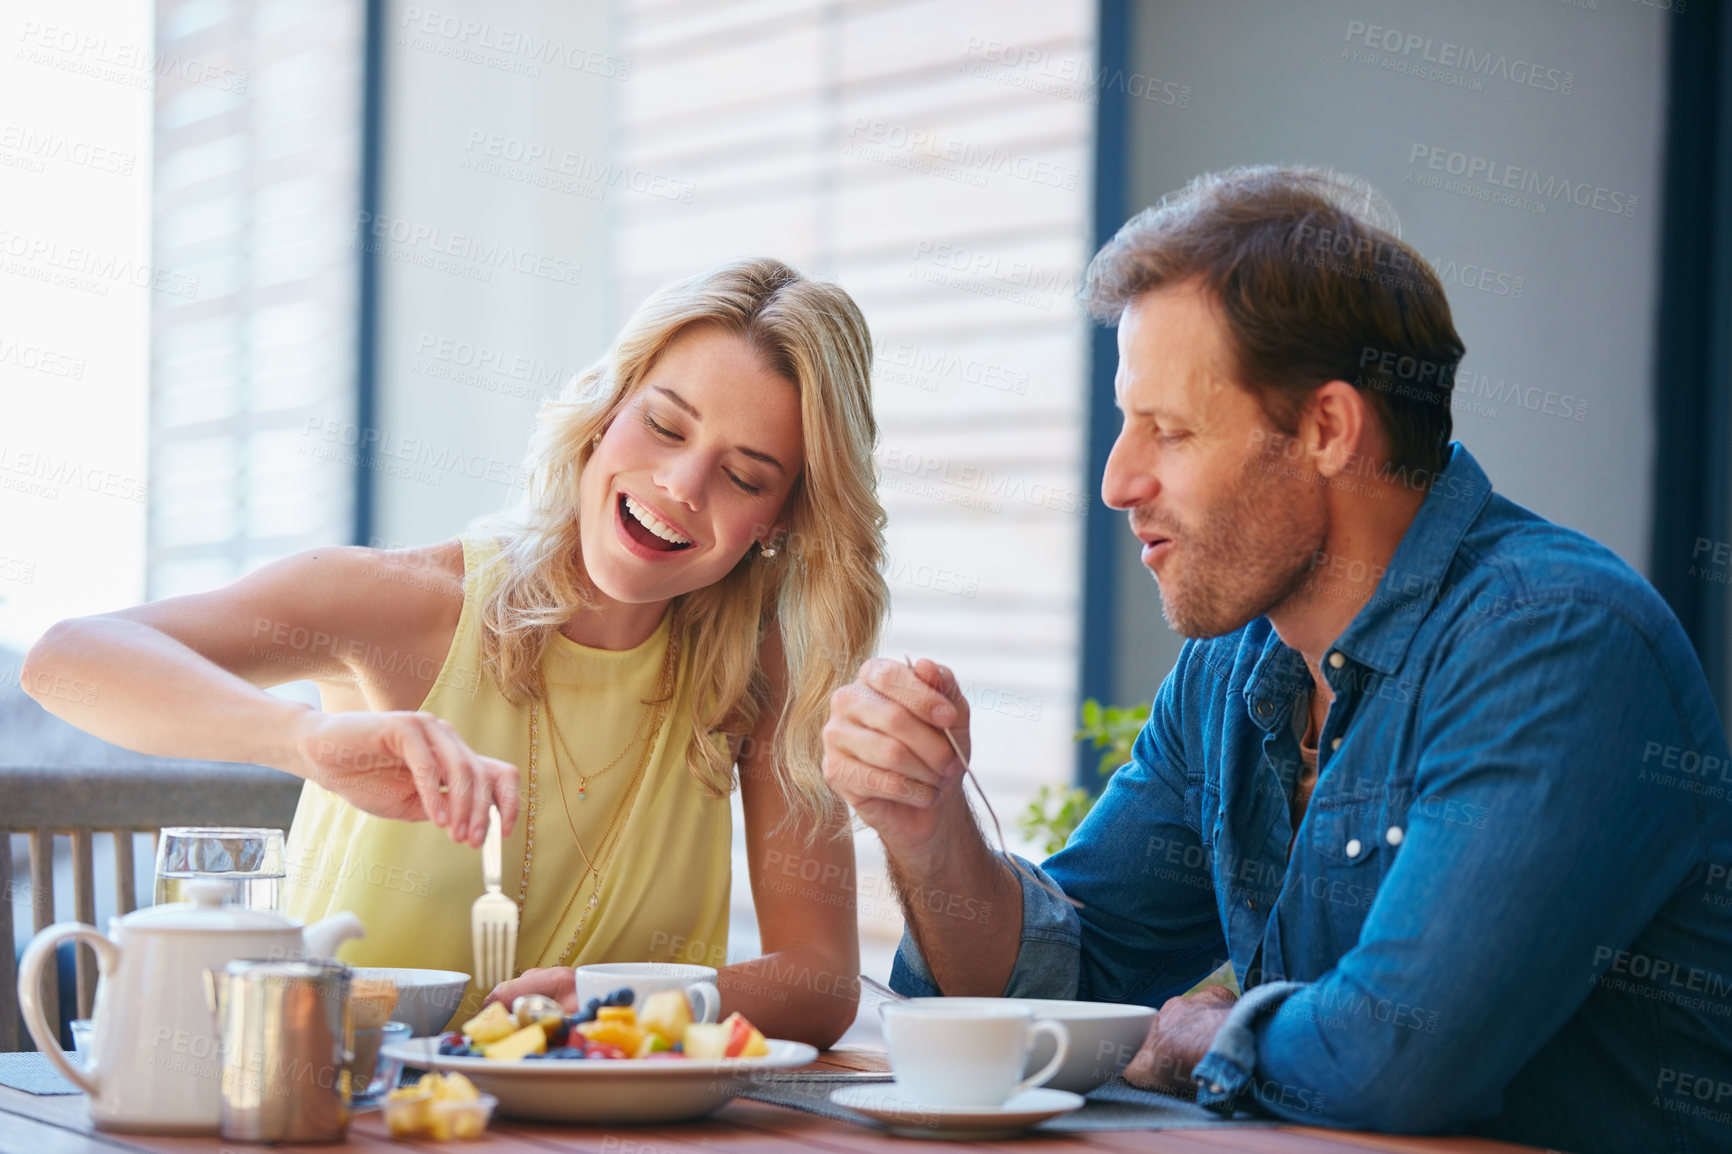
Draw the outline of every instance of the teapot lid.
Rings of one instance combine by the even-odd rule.
[[[143,908],[118,919],[118,924],[128,930],[213,931],[265,931],[300,930],[301,923],[275,911],[250,909],[226,902],[231,890],[229,883],[213,879],[188,881],[182,890],[192,900]]]

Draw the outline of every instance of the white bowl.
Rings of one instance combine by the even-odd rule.
[[[1064,1023],[1070,1035],[1069,1055],[1056,1074],[1044,1085],[1083,1095],[1116,1077],[1141,1048],[1156,1011],[1141,1005],[1042,999],[1014,998],[1005,1000],[1030,1006],[1037,1016]],[[1045,1035],[1036,1037],[1025,1073],[1031,1075],[1051,1059],[1055,1044]]]
[[[459,972],[427,969],[372,967],[352,967],[355,978],[388,979],[397,984],[398,1000],[390,1020],[408,1024],[414,1037],[442,1034],[454,1015],[470,981],[470,975]]]

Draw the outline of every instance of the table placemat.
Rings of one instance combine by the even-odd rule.
[[[1117,1079],[1086,1095],[1086,1105],[1073,1113],[1031,1127],[1031,1132],[1064,1132],[1219,1127],[1268,1127],[1280,1124],[1274,1120],[1242,1112],[1227,1120],[1193,1102],[1137,1089]],[[874,1080],[801,1079],[797,1075],[779,1079],[766,1077],[755,1081],[741,1096],[751,1100],[788,1107],[877,1130],[885,1129],[881,1125],[829,1101],[830,1094],[840,1087]]]
[[[0,1053],[0,1084],[38,1096],[79,1094],[83,1092],[50,1064],[46,1056],[38,1052],[20,1052],[16,1053]]]

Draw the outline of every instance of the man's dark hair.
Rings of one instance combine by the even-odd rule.
[[[1258,399],[1269,419],[1283,432],[1293,434],[1302,405],[1316,387],[1335,378],[1352,383],[1366,395],[1386,432],[1391,468],[1438,472],[1445,466],[1452,429],[1450,402],[1456,370],[1465,351],[1439,280],[1423,257],[1399,239],[1395,214],[1367,182],[1317,168],[1259,166],[1205,174],[1128,221],[1090,262],[1081,295],[1093,317],[1114,324],[1128,305],[1148,291],[1188,282],[1200,282],[1224,316],[1240,380]]]

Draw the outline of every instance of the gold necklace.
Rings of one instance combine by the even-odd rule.
[[[571,820],[568,801],[565,796],[563,775],[557,773],[557,761],[560,751],[579,778],[578,801],[584,801],[587,795],[587,782],[593,778],[599,778],[617,767],[641,738],[652,711],[648,708],[642,714],[638,727],[611,762],[601,770],[593,774],[585,774],[580,770],[578,760],[571,752],[555,722],[545,677],[538,672],[538,688],[542,705],[548,719],[548,730],[554,741],[553,755],[555,759],[556,781],[559,785],[568,823],[576,841],[576,833]],[[667,679],[666,661],[657,690],[658,700],[663,691],[662,683]],[[677,657],[677,649],[670,646],[668,653]]]
[[[529,800],[525,847],[519,893],[520,911],[524,904],[533,853],[535,818],[538,811],[538,705],[547,709],[548,728],[555,741],[549,746],[556,779],[561,784],[562,802],[574,843],[585,863],[585,870],[573,883],[571,893],[541,950],[534,957],[543,959],[589,877],[594,879],[586,908],[556,964],[562,964],[575,951],[579,937],[598,904],[608,869],[618,850],[620,825],[633,806],[674,694],[682,635],[681,622],[677,617],[670,624],[670,635],[656,693],[645,716],[649,733],[628,789],[597,847],[596,859],[592,859],[578,838],[565,800],[557,747],[565,744],[553,716],[544,678],[540,678],[541,702],[532,704],[529,721],[530,744],[528,772]],[[637,734],[615,761],[621,760],[637,739]],[[638,734],[643,733],[644,723],[640,723]]]

